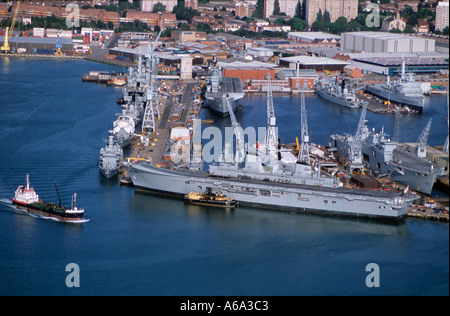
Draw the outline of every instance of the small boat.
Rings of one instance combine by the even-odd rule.
[[[29,176],[28,174],[26,177],[26,186],[20,186],[16,189],[14,197],[12,201],[16,207],[27,210],[28,212],[42,216],[54,218],[64,222],[84,222],[83,216],[84,214],[84,209],[78,209],[76,205],[76,192],[72,197],[72,205],[71,209],[61,206],[61,202],[55,182],[54,183],[59,200],[59,204],[47,203],[40,200],[33,187],[30,187]]]
[[[184,197],[185,202],[192,203],[190,204],[207,205],[221,207],[235,207],[236,203],[235,199],[228,198],[222,194],[205,193],[193,192],[188,193]]]
[[[107,84],[113,86],[124,86],[127,82],[126,78],[117,77],[108,81]]]

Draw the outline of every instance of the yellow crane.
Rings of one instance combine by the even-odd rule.
[[[13,32],[15,23],[20,6],[20,0],[19,0],[16,8],[15,9],[14,15],[12,20],[11,27],[6,27],[5,35],[4,40],[3,46],[1,46],[0,51],[9,52],[10,52],[11,48],[10,49],[9,37],[11,37]]]

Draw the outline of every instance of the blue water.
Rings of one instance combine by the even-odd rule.
[[[99,173],[97,162],[99,149],[104,145],[116,113],[121,111],[116,101],[122,90],[81,81],[81,76],[91,70],[124,70],[107,65],[81,61],[55,61],[0,58],[0,195],[3,202],[11,198],[15,189],[24,182],[26,174],[30,174],[31,182],[42,199],[56,202],[57,198],[52,181],[56,181],[63,203],[68,204],[72,193],[78,193],[78,205],[85,209],[90,222],[80,225],[67,224],[32,217],[16,211],[5,203],[0,203],[0,295],[311,295],[449,295],[449,225],[444,223],[409,219],[399,225],[334,217],[308,215],[240,207],[231,211],[188,205],[178,200],[136,192],[132,187],[119,186],[117,179],[105,180]],[[329,134],[355,131],[360,112],[337,108],[316,97],[307,98],[308,121],[312,142],[327,144]],[[429,145],[443,145],[447,134],[445,96],[432,96],[422,116],[405,115],[402,119],[402,141],[415,141],[431,116],[433,121]],[[275,96],[274,102],[282,142],[294,142],[299,133],[299,98]],[[242,100],[243,109],[236,114],[243,126],[265,126],[266,116],[264,96],[251,96]],[[382,128],[394,133],[394,116],[368,113],[369,127]],[[79,265],[80,287],[66,287],[66,267],[70,262]],[[366,266],[370,263],[378,263],[380,287],[366,287]],[[215,118],[217,126],[226,126],[230,121]],[[202,116],[209,117],[207,110],[202,110]]]

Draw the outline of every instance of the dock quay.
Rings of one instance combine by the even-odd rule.
[[[425,206],[414,205],[407,213],[406,215],[407,217],[423,219],[428,220],[438,221],[449,222],[449,213],[448,200],[447,202],[447,206],[438,206],[435,208],[429,208]]]
[[[363,93],[362,90],[358,96],[360,100],[367,102],[367,110],[368,110],[374,113],[381,114],[394,114],[398,112],[402,114],[409,114],[414,113],[413,111],[406,109],[408,108],[401,107],[397,110],[394,106],[375,96],[371,96],[371,95],[367,93]]]
[[[197,81],[193,82],[188,82],[187,84],[181,83],[178,80],[169,82],[168,80],[163,83],[168,87],[170,97],[166,95],[163,99],[162,106],[160,109],[161,115],[157,121],[157,128],[153,131],[149,133],[135,133],[134,137],[130,145],[130,155],[125,159],[132,162],[145,161],[156,166],[171,164],[170,154],[171,138],[171,129],[177,127],[186,127],[192,124],[192,116],[198,117],[200,106],[194,104],[194,92],[199,90]],[[120,183],[123,185],[132,185],[132,182],[124,167],[123,171],[120,175]],[[182,86],[182,91],[179,90]],[[212,121],[207,122],[212,124]]]

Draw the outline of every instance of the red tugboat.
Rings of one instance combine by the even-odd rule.
[[[34,189],[30,186],[29,175],[26,176],[26,186],[20,186],[16,189],[14,197],[12,201],[18,208],[26,209],[28,212],[49,217],[55,218],[61,221],[68,222],[83,221],[84,209],[78,209],[76,205],[76,192],[72,197],[72,208],[69,209],[64,206],[61,206],[61,202],[55,182],[54,183],[58,195],[59,205],[52,203],[46,203],[40,200]]]

